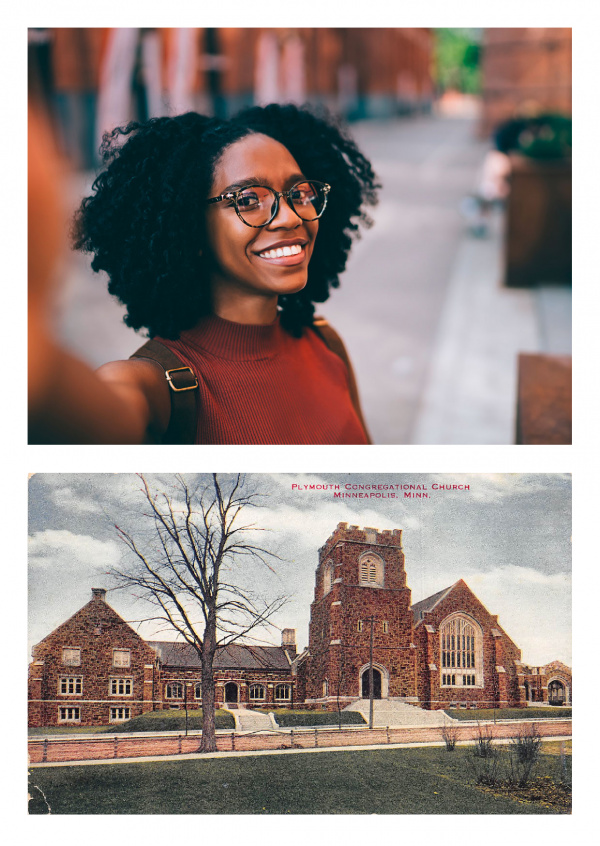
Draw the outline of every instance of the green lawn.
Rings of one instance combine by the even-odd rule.
[[[562,718],[571,719],[572,708],[550,707],[537,708],[533,707],[528,708],[496,709],[476,709],[472,710],[464,709],[446,709],[445,713],[454,719],[463,720],[509,720]]]
[[[338,712],[282,709],[260,709],[260,713],[273,713],[277,722],[280,727],[332,726],[337,727],[341,715],[341,721],[342,725],[366,725],[363,717],[359,712],[347,711],[343,711],[340,716]]]
[[[470,749],[464,746],[450,753],[440,747],[241,757],[237,758],[63,767],[31,770],[29,790],[31,797],[30,814],[48,814],[48,804],[53,814],[442,814],[542,814],[560,812],[537,801],[525,801],[478,788],[474,785],[468,760]],[[556,754],[542,755],[535,774],[540,784],[546,787],[558,782],[565,761]]]

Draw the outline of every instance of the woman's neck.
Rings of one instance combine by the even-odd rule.
[[[235,297],[230,290],[226,297],[219,297],[216,291],[213,300],[213,310],[216,315],[226,320],[242,324],[265,325],[271,324],[276,320],[278,297],[274,295],[270,297],[240,295]]]

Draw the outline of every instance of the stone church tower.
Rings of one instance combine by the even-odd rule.
[[[298,665],[299,690],[304,688],[307,703],[318,703],[330,707],[368,697],[371,630],[373,634],[374,698],[401,698],[416,702],[416,650],[412,640],[411,592],[406,586],[401,529],[379,531],[340,523],[319,552],[314,601],[311,606],[308,653]]]

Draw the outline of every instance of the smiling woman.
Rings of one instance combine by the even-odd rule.
[[[227,122],[193,113],[119,127],[104,139],[103,156],[106,167],[93,184],[93,195],[84,199],[75,219],[74,247],[93,254],[92,269],[107,273],[109,291],[128,307],[124,322],[136,330],[145,329],[151,340],[129,359],[103,365],[96,374],[124,411],[103,430],[96,418],[93,435],[82,425],[81,441],[124,443],[273,444],[368,444],[351,367],[341,341],[325,321],[315,318],[314,302],[325,302],[344,269],[352,239],[360,223],[370,225],[364,206],[375,204],[377,184],[370,164],[334,120],[291,105],[249,109]],[[78,440],[71,427],[70,441]]]

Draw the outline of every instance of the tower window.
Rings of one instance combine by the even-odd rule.
[[[357,630],[358,632],[362,632],[363,630],[363,622],[362,620],[358,620],[357,625]]]
[[[383,621],[382,626],[383,633],[386,634],[389,632],[389,625],[388,621]]]
[[[384,569],[383,560],[377,555],[373,553],[366,553],[359,559],[359,581],[361,586],[376,587],[383,587],[384,577]]]
[[[331,591],[333,586],[334,578],[334,566],[332,561],[330,559],[325,566],[324,575],[323,586],[324,595]]]

